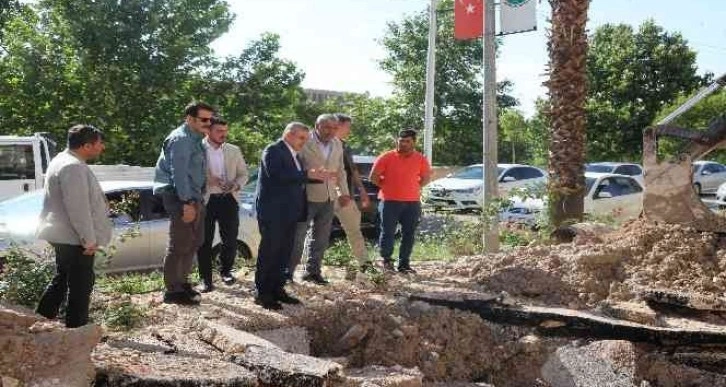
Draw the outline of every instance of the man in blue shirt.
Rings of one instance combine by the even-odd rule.
[[[165,285],[164,303],[197,304],[202,300],[200,294],[192,288],[188,278],[192,270],[195,253],[204,241],[204,190],[206,183],[206,156],[202,141],[210,126],[215,110],[210,105],[196,101],[185,108],[185,122],[169,134],[163,142],[161,153],[156,165],[154,184],[154,193],[161,197],[165,208],[170,217],[169,239],[163,272]]]

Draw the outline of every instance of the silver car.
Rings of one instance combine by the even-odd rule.
[[[104,261],[102,254],[97,266],[104,272],[116,272],[154,269],[162,266],[168,240],[169,218],[159,198],[152,193],[153,181],[104,181],[100,183],[113,210],[109,215],[114,223],[114,237],[108,250],[108,259]],[[0,252],[9,248],[12,243],[40,254],[48,247],[47,243],[36,238],[35,233],[42,208],[43,190],[38,190],[0,202]],[[256,258],[260,238],[256,221],[252,212],[241,205],[239,213],[240,219],[238,242],[238,257],[250,261]],[[219,250],[219,236],[217,232],[214,244],[215,255]]]

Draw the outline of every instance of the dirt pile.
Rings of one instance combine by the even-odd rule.
[[[490,290],[507,292],[512,295],[528,298],[549,305],[563,305],[573,308],[588,308],[603,300],[633,301],[642,289],[666,289],[676,291],[691,291],[720,297],[726,290],[726,238],[715,233],[701,232],[685,226],[653,223],[643,220],[635,220],[616,231],[583,240],[576,238],[573,243],[553,246],[533,246],[517,249],[491,257],[475,257],[461,260],[448,274],[471,277]]]

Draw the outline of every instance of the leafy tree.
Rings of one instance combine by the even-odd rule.
[[[208,101],[219,107],[222,114],[232,122],[231,131],[231,140],[241,146],[246,156],[253,160],[259,157],[262,148],[268,143],[279,137],[285,125],[297,117],[299,108],[304,102],[305,96],[300,85],[304,75],[292,62],[277,57],[280,47],[278,35],[266,33],[252,43],[238,56],[214,61],[204,76],[198,79],[198,85],[193,89],[202,90]]]
[[[107,132],[109,145],[101,162],[154,165],[162,138],[182,121],[182,106],[194,99],[208,101],[218,106],[231,122],[231,140],[242,147],[247,157],[254,161],[262,147],[279,136],[285,123],[294,118],[304,98],[300,85],[303,75],[291,62],[278,58],[279,36],[267,34],[251,44],[239,56],[221,59],[215,58],[208,44],[227,30],[232,18],[224,1],[206,0],[192,4],[181,0],[151,0],[78,2],[67,0],[43,0],[34,7],[26,7],[8,21],[3,42],[4,55],[0,56],[0,125],[19,135],[48,130],[57,139],[65,139],[65,132],[72,123],[85,122],[97,125]]]
[[[480,39],[458,41],[453,39],[453,0],[444,0],[439,3],[437,23],[435,93],[434,101],[435,133],[433,148],[435,164],[465,164],[481,162],[482,146],[481,128],[482,106],[482,88],[480,76],[482,68],[482,43]],[[401,119],[391,131],[408,126],[421,128],[424,115],[425,75],[426,54],[428,42],[428,12],[422,11],[397,22],[390,22],[381,42],[387,51],[387,56],[380,62],[382,69],[392,74],[396,103],[402,107]],[[498,97],[499,107],[504,108],[516,105],[516,100],[507,94],[512,84],[505,82],[499,84]]]
[[[687,112],[676,119],[671,125],[689,129],[702,130],[708,128],[713,121],[724,118],[726,113],[726,90],[721,90],[697,104]],[[659,156],[675,156],[683,150],[688,141],[666,137],[659,139]],[[682,95],[671,103],[665,106],[659,113],[654,121],[658,121],[666,116],[687,100],[690,96]],[[726,163],[726,152],[722,149],[715,151],[707,156],[708,159],[717,161],[722,163]]]
[[[94,121],[109,133],[110,146],[106,158],[117,162],[152,165],[157,156],[156,152],[163,136],[180,122],[183,105],[194,97],[203,97],[191,93],[189,78],[201,66],[207,63],[212,56],[209,44],[227,31],[232,19],[225,1],[205,0],[193,2],[178,0],[138,0],[126,1],[102,0],[91,2],[81,2],[70,0],[45,0],[40,3],[64,22],[71,38],[70,42],[80,60],[83,72],[79,74],[85,89],[78,100],[84,111],[76,119],[80,121]]]
[[[680,33],[669,33],[651,20],[643,23],[636,32],[630,25],[604,25],[598,28],[590,38],[587,62],[589,89],[587,103],[587,114],[588,158],[592,160],[639,160],[642,152],[642,130],[652,123],[659,111],[682,93],[690,93],[710,77],[702,78],[696,75],[696,54],[689,46]]]

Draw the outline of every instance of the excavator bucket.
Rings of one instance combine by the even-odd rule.
[[[707,130],[694,130],[668,125],[674,120],[704,98],[726,84],[726,73],[682,105],[657,125],[646,129],[643,135],[643,164],[645,171],[644,182],[643,211],[646,218],[653,221],[689,226],[701,231],[726,233],[726,218],[716,214],[705,205],[695,191],[693,185],[693,160],[699,159],[715,149],[726,147],[726,122],[723,118],[713,121]],[[686,140],[687,144],[684,150],[674,158],[659,161],[657,155],[658,139],[663,136],[674,137]]]

